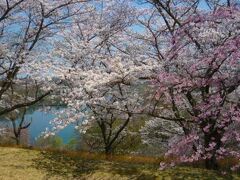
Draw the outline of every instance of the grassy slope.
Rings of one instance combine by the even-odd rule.
[[[177,168],[165,171],[159,171],[156,166],[147,164],[138,164],[119,162],[113,162],[101,160],[93,160],[67,156],[59,153],[48,152],[44,152],[14,148],[0,147],[0,180],[6,180],[10,179],[17,180],[25,179],[23,180],[60,179],[90,179],[88,180],[97,179],[102,180],[109,179],[107,180],[136,179],[148,180],[155,179],[163,179],[167,180],[176,179],[207,179],[211,180],[218,179],[240,179],[240,177],[222,177],[213,172],[199,169],[181,168]]]

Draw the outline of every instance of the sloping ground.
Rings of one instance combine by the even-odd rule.
[[[99,160],[91,160],[63,155],[59,153],[47,152],[42,152],[34,150],[30,150],[15,148],[0,147],[0,180],[40,180],[53,179],[60,180],[65,179],[69,180],[73,179],[102,180],[132,180],[136,179],[143,180],[160,179],[158,180],[185,179],[198,179],[202,180],[207,179],[211,180],[218,179],[240,179],[240,176],[234,175],[230,176],[230,175],[223,177],[217,173],[205,170],[189,168],[177,168],[165,171],[160,171],[153,165],[145,164],[136,164],[120,162],[114,162]]]

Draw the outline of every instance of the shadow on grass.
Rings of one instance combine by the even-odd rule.
[[[195,168],[191,167],[184,167],[180,168],[177,168],[165,171],[165,174],[163,171],[163,176],[165,176],[168,174],[172,179],[181,180],[185,179],[208,180],[215,180],[219,179],[228,180],[232,180],[234,179],[232,175],[228,173],[224,175],[220,172],[218,171],[211,171],[204,169]]]
[[[132,179],[137,179],[141,180],[141,179],[145,180],[146,179],[150,180],[155,179],[155,176],[150,174],[144,174],[142,171],[144,164],[122,163],[100,160],[93,160],[86,158],[86,159],[74,156],[74,157],[67,156],[60,153],[52,152],[41,152],[38,158],[34,160],[34,167],[47,173],[47,177],[57,176],[61,176],[70,179],[70,177],[74,178],[78,178],[84,175],[93,173],[95,171],[101,171],[108,172],[114,175],[117,174],[121,176],[126,176]]]
[[[128,163],[124,164],[125,163],[118,164],[114,163],[111,167],[114,172],[121,175],[126,175],[130,177],[128,179],[147,180],[164,179],[183,180],[187,179],[196,180],[216,180],[222,178],[220,179],[228,180],[232,180],[235,178],[231,175],[233,174],[228,173],[224,175],[221,174],[221,172],[215,171],[209,171],[205,169],[204,169],[189,167],[174,168],[162,171],[158,170],[157,171],[158,167],[151,165],[152,166],[147,165],[131,164]],[[144,171],[146,170],[147,172]]]
[[[65,179],[81,179],[84,175],[88,175],[93,173],[97,171],[109,173],[109,175],[118,175],[127,177],[132,180],[153,180],[158,178],[163,179],[177,179],[175,180],[190,179],[213,180],[220,178],[221,177],[226,180],[234,178],[230,175],[223,176],[213,171],[209,171],[197,168],[183,167],[171,169],[164,171],[157,170],[158,167],[155,165],[130,163],[122,162],[111,161],[101,160],[92,160],[88,158],[83,158],[75,156],[68,156],[61,153],[51,152],[41,152],[37,159],[34,160],[34,167],[47,173],[46,179],[53,176],[61,176]]]
[[[47,176],[63,176],[70,177],[68,176],[74,177],[78,177],[85,173],[89,173],[97,169],[97,164],[95,160],[81,159],[77,157],[73,157],[65,156],[64,155],[60,153],[50,152],[41,152],[38,158],[34,160],[34,167],[40,170],[44,170],[47,174]]]
[[[111,167],[111,171],[116,174],[127,176],[130,178],[128,179],[146,180],[154,180],[158,177],[152,173],[144,173],[144,170],[148,170],[149,172],[153,172],[157,170],[157,167],[153,165],[136,164],[126,163],[113,163]]]

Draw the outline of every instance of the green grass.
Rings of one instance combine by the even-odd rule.
[[[211,180],[218,179],[240,179],[240,176],[232,175],[222,176],[218,173],[201,169],[184,167],[171,169],[164,171],[158,170],[158,165],[154,164],[135,163],[120,161],[107,161],[102,159],[100,160],[75,156],[70,156],[56,152],[51,152],[32,150],[22,149],[18,148],[0,147],[0,180],[35,180],[56,179],[60,180],[65,179],[69,180],[73,179],[102,180],[121,180],[128,179],[132,180],[136,179],[141,180],[148,180],[155,179],[159,180],[184,179],[198,179],[202,180],[207,179]]]

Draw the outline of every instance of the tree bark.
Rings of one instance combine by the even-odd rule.
[[[108,155],[112,155],[113,154],[113,150],[111,146],[106,146],[105,149],[105,153],[108,157]]]
[[[112,158],[113,152],[113,148],[110,146],[105,146],[105,156],[106,160],[111,160]]]
[[[214,170],[218,170],[219,168],[219,164],[218,166],[217,160],[215,156],[211,157],[210,159],[206,159],[205,162],[205,168],[207,169]]]
[[[16,138],[16,145],[20,145],[20,136],[19,136],[17,137]]]

